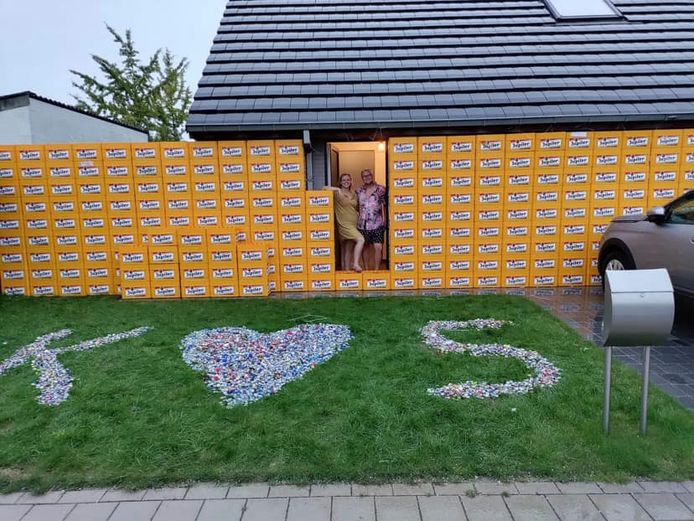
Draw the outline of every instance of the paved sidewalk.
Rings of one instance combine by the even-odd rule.
[[[40,496],[23,493],[0,495],[0,521],[300,521],[563,521],[584,520],[617,521],[694,521],[694,481],[680,483],[641,481],[626,484],[537,482],[502,483],[485,480],[471,482],[438,484],[434,483],[379,485],[338,484],[305,486],[254,484],[232,487],[213,484],[203,484],[187,487],[143,490],[137,492],[108,489],[73,491],[56,491]]]

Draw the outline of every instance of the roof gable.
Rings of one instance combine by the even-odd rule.
[[[614,0],[626,20],[595,23],[558,23],[541,0],[448,1],[369,0],[229,0],[189,115],[188,130],[231,130],[451,126],[578,121],[592,122],[694,118],[694,0]]]

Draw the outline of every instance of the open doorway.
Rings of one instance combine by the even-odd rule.
[[[363,184],[361,173],[367,169],[373,173],[375,183],[384,187],[387,187],[386,154],[386,145],[382,142],[334,142],[328,143],[329,155],[330,159],[327,180],[329,185],[333,187],[340,187],[340,176],[346,173],[350,174],[353,182],[352,189],[355,193]],[[374,246],[367,246],[364,250],[363,261],[372,260],[372,262],[361,262],[364,267],[378,265],[377,269],[388,270],[388,258],[387,231],[384,235],[382,252],[380,262],[373,262]],[[336,233],[336,253],[337,269],[342,270],[342,255],[343,251],[339,233]],[[388,214],[387,207],[383,209],[387,229],[387,220]]]

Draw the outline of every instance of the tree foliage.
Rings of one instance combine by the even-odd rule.
[[[103,80],[75,70],[69,71],[78,78],[72,85],[79,90],[79,95],[73,95],[77,107],[117,121],[124,124],[138,127],[149,131],[151,138],[158,141],[180,140],[184,131],[184,125],[192,97],[190,89],[186,86],[184,76],[189,64],[188,60],[184,58],[178,62],[168,49],[158,50],[148,59],[143,61],[135,47],[130,30],[126,30],[125,35],[118,34],[113,28],[107,25],[108,30],[118,45],[120,58],[118,62],[108,60],[98,55],[91,55],[102,74]]]

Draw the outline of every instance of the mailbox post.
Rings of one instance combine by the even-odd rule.
[[[674,321],[674,297],[672,284],[667,270],[663,269],[653,270],[606,271],[604,320],[603,325],[603,342],[605,346],[605,379],[603,425],[604,432],[609,433],[609,420],[611,385],[612,346],[644,346],[643,357],[644,361],[641,406],[640,433],[645,436],[647,428],[648,391],[650,368],[650,347],[663,345],[671,332]]]

